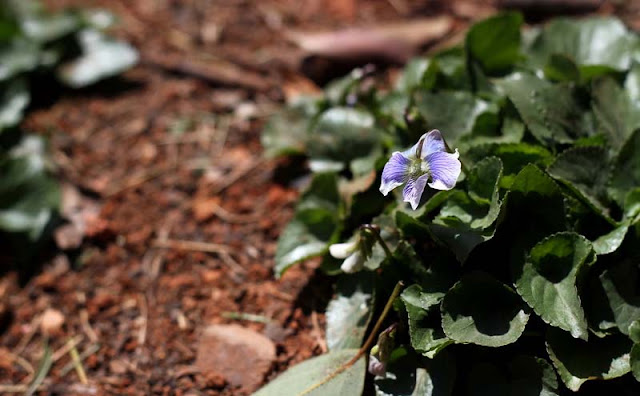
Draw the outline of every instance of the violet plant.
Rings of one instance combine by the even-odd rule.
[[[326,310],[328,352],[291,368],[255,394],[264,395],[486,395],[640,394],[640,168],[640,37],[614,18],[559,19],[521,34],[522,16],[506,12],[471,26],[463,45],[409,62],[393,89],[383,88],[369,67],[328,85],[322,98],[303,98],[272,118],[261,136],[269,156],[296,155],[308,158],[311,175],[290,223],[281,233],[275,258],[275,276],[281,276],[290,266],[312,257],[322,257],[321,270],[336,277],[335,294]]]

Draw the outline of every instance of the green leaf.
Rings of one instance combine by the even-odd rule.
[[[522,16],[517,13],[505,13],[500,15],[494,16],[474,24],[469,30],[466,37],[466,47],[473,59],[477,60],[485,71],[490,74],[494,74],[502,72],[512,67],[520,58],[520,28],[523,22]]]
[[[600,379],[610,379],[620,377],[630,371],[629,352],[632,345],[628,338],[620,335],[614,335],[603,338],[593,338],[588,342],[573,338],[566,332],[550,327],[546,339],[547,350],[554,366],[566,386],[572,391],[577,392],[583,383],[589,380]]]
[[[640,161],[637,160],[640,158],[640,129],[637,129],[629,138],[622,148],[615,161],[611,175],[608,191],[612,198],[622,207],[624,207],[624,203],[627,193],[640,185]]]
[[[30,396],[36,393],[38,389],[43,382],[46,378],[53,363],[53,354],[47,340],[45,340],[44,348],[44,352],[43,354],[36,372],[25,393],[26,396]]]
[[[368,325],[373,313],[373,273],[364,271],[351,275],[344,275],[338,280],[336,288],[336,296],[330,301],[326,311],[326,339],[329,350],[350,349],[357,348],[361,346]]]
[[[494,156],[500,158],[504,166],[501,187],[509,188],[515,177],[526,165],[533,164],[545,168],[553,161],[553,155],[546,149],[538,145],[533,145],[525,143],[502,143],[498,144],[488,144],[472,147],[466,154],[474,163],[490,156]]]
[[[58,183],[48,175],[45,165],[46,161],[42,139],[34,136],[29,136],[24,138],[20,144],[12,149],[7,156],[0,157],[0,172],[3,176],[0,180],[0,230],[11,232],[26,233],[32,242],[39,239],[60,202],[60,193]]]
[[[414,103],[420,114],[426,121],[428,129],[438,128],[444,135],[449,145],[454,145],[459,138],[467,134],[471,133],[478,118],[481,114],[494,111],[494,104],[476,97],[471,93],[466,91],[443,91],[435,93],[421,90],[414,93]]]
[[[14,37],[10,42],[4,43],[0,43],[0,81],[6,81],[16,76],[20,73],[34,70],[38,66],[40,59],[40,50],[39,45],[20,36],[21,37]]]
[[[314,117],[318,110],[317,100],[309,97],[305,97],[299,99],[294,103],[270,117],[262,132],[261,138],[261,142],[265,150],[265,156],[270,158],[287,155],[303,154],[306,149],[307,142],[309,138],[309,126],[310,120]]]
[[[620,71],[628,69],[634,56],[638,55],[638,39],[633,33],[629,32],[622,22],[614,18],[604,17],[579,20],[557,19],[547,24],[527,49],[531,63],[541,68],[545,65],[552,54],[562,54],[572,59],[586,72],[597,70],[594,66],[603,66]]]
[[[331,239],[338,226],[338,212],[340,200],[337,185],[337,176],[331,173],[315,174],[311,185],[301,199],[296,209],[296,213],[293,219],[282,232],[279,238],[275,258],[275,273],[278,278],[292,265],[312,257],[324,254]]]
[[[364,387],[364,381],[366,370],[366,360],[363,356],[354,364],[325,383],[323,383],[336,369],[346,363],[358,353],[358,349],[345,349],[331,352],[305,361],[289,369],[264,387],[255,392],[253,396],[262,396],[303,395],[307,396],[336,395],[361,395]]]
[[[553,164],[548,167],[547,171],[552,177],[568,186],[571,190],[597,213],[606,217],[604,218],[611,219],[607,205],[606,185],[608,181],[608,171],[609,165],[606,149],[599,147],[587,146],[585,147],[574,147],[564,151],[557,157]]]
[[[78,39],[82,52],[81,56],[71,61],[60,66],[57,71],[58,76],[62,82],[73,88],[79,88],[88,86],[106,78],[114,76],[132,67],[138,62],[139,56],[137,52],[132,46],[127,43],[113,40],[108,38],[98,31],[91,29],[84,29],[78,33]]]
[[[606,294],[617,326],[622,334],[629,334],[629,327],[635,321],[640,319],[640,269],[637,262],[630,258],[627,258],[622,261],[615,264],[603,272],[600,276],[600,280]]]
[[[630,367],[633,375],[636,380],[640,383],[640,344],[636,343],[632,348],[630,354]]]
[[[20,26],[24,35],[32,41],[44,43],[56,40],[77,30],[80,26],[81,21],[78,15],[68,11],[63,11],[55,14],[33,14],[21,19]]]
[[[628,330],[630,339],[635,343],[640,343],[640,319],[632,322],[629,326]]]
[[[428,229],[435,238],[450,249],[455,255],[457,259],[460,263],[464,263],[467,259],[472,251],[480,244],[491,240],[495,234],[495,228],[477,229],[473,229],[461,220],[455,217],[446,217],[444,218],[439,218],[438,221],[428,225]]]
[[[553,367],[546,360],[529,356],[519,355],[512,360],[507,367],[499,366],[486,362],[476,363],[471,369],[468,382],[469,395],[479,396],[483,395],[500,396],[520,395],[535,396],[548,396],[557,395],[558,382]]]
[[[520,355],[512,360],[509,367],[511,374],[511,395],[549,396],[558,395],[558,381],[553,367],[547,360],[531,356],[526,356]]]
[[[611,147],[614,152],[618,151],[627,140],[633,131],[640,126],[640,105],[633,103],[631,99],[623,88],[619,86],[613,78],[608,76],[601,78],[595,79],[592,84],[593,110],[596,116],[600,131],[603,131]]]
[[[355,158],[367,156],[379,148],[381,133],[375,125],[375,118],[368,112],[358,109],[343,107],[333,107],[320,115],[311,133],[307,147],[309,155],[313,159],[331,160],[343,163],[347,163]]]
[[[609,254],[614,252],[621,246],[628,231],[629,227],[629,222],[623,222],[623,223],[608,233],[603,235],[599,237],[593,241],[593,247],[596,254],[600,255],[604,255]]]
[[[0,94],[0,135],[5,128],[16,126],[22,119],[24,111],[30,101],[30,95],[27,82],[22,79],[15,79],[4,86],[4,88]]]
[[[471,343],[491,347],[498,347],[510,344],[516,341],[522,334],[530,315],[525,312],[522,302],[517,294],[507,286],[483,273],[477,272],[465,276],[457,284],[453,286],[445,296],[441,304],[442,318],[442,326],[446,335],[458,343]]]
[[[423,82],[423,78],[431,62],[429,59],[417,57],[410,60],[406,65],[402,73],[396,82],[395,89],[405,94],[418,87]]]
[[[548,62],[544,67],[544,73],[546,78],[553,81],[570,82],[578,82],[580,79],[580,71],[578,67],[571,58],[566,55],[560,54],[551,54]]]
[[[430,358],[432,358],[452,341],[445,336],[437,320],[432,320],[429,314],[433,307],[439,305],[446,291],[439,282],[431,282],[425,284],[425,289],[419,285],[413,285],[404,290],[401,297],[407,311],[409,322],[409,333],[412,347],[418,352]]]
[[[640,105],[640,63],[634,63],[631,69],[627,75],[624,86],[629,99],[637,105]]]
[[[385,377],[376,377],[374,381],[376,392],[376,396],[450,396],[453,390],[455,377],[455,364],[452,357],[446,351],[436,356],[433,360],[424,363],[420,362],[416,358],[415,354],[409,353],[389,363]]]
[[[571,143],[575,139],[582,136],[591,134],[591,127],[585,117],[584,111],[574,96],[573,89],[569,85],[554,84],[530,74],[517,72],[504,79],[497,81],[497,85],[504,90],[508,98],[512,101],[529,130],[542,145],[552,146],[556,143]]]
[[[576,280],[578,272],[584,264],[589,264],[588,259],[593,257],[591,245],[587,239],[578,234],[567,232],[552,235],[544,239],[532,248],[526,260],[521,273],[516,279],[515,285],[518,292],[522,297],[545,322],[570,332],[573,337],[587,339],[588,335],[586,319],[576,285]]]

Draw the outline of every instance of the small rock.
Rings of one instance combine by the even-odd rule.
[[[61,332],[62,325],[64,324],[65,318],[63,314],[59,311],[55,309],[49,308],[45,310],[45,311],[42,317],[41,323],[40,325],[42,333],[46,335],[55,335]]]
[[[276,357],[276,349],[274,343],[266,337],[256,332],[237,325],[211,325],[205,329],[199,341],[195,365],[199,368],[206,378],[210,374],[214,377],[219,373],[232,386],[240,386],[248,391],[252,391],[262,384],[264,378]]]

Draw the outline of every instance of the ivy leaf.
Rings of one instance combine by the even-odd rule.
[[[593,110],[597,118],[599,129],[604,132],[613,151],[618,151],[627,140],[633,131],[640,126],[640,105],[634,104],[625,90],[617,84],[615,80],[611,77],[607,76],[602,78],[595,79],[592,84]]]
[[[447,336],[458,343],[471,343],[491,347],[498,347],[510,344],[516,341],[522,334],[530,315],[525,312],[522,302],[517,294],[507,286],[480,271],[464,276],[457,284],[453,286],[445,296],[441,305],[443,330]]]
[[[366,371],[366,360],[363,356],[357,362],[328,381],[324,382],[334,371],[358,354],[358,349],[345,349],[331,352],[305,361],[289,369],[264,387],[255,392],[254,396],[309,395],[319,396],[324,395],[361,395],[363,390]]]
[[[599,147],[589,146],[591,147],[574,147],[562,152],[550,166],[547,170],[550,175],[567,186],[579,197],[597,213],[612,221],[607,206],[606,186],[608,179],[608,174],[607,170],[609,166],[606,149]]]
[[[629,68],[634,55],[638,53],[638,39],[633,33],[629,32],[622,22],[614,18],[591,18],[583,20],[557,19],[547,24],[526,50],[529,55],[531,63],[540,67],[545,65],[552,54],[562,54],[573,59],[587,76],[598,71],[598,67],[605,66],[616,71],[623,71]]]
[[[636,129],[623,146],[615,161],[613,169],[610,177],[610,181],[608,191],[612,198],[622,207],[624,207],[624,203],[627,193],[640,185],[640,161],[637,160],[640,158],[640,129]]]
[[[570,143],[579,137],[590,135],[593,129],[585,115],[584,110],[577,101],[570,86],[559,84],[554,84],[530,74],[517,72],[507,78],[497,81],[497,85],[504,90],[509,99],[513,102],[521,117],[535,138],[543,145],[552,146],[556,143]]]
[[[351,349],[360,347],[373,312],[373,273],[366,271],[362,271],[353,275],[344,275],[338,280],[336,288],[336,295],[330,302],[326,311],[326,320],[327,324],[326,335],[328,350]]]
[[[591,244],[587,239],[578,234],[567,232],[552,235],[544,239],[532,248],[515,283],[517,291],[522,297],[545,322],[570,332],[573,337],[587,339],[588,334],[587,323],[576,285],[576,280],[578,272],[584,264],[588,264],[588,258],[593,259]]]
[[[471,56],[481,64],[483,69],[489,74],[494,74],[502,72],[512,67],[520,58],[520,28],[523,22],[522,14],[516,13],[505,13],[500,15],[494,16],[474,24],[468,31],[465,44]]]
[[[309,188],[302,196],[296,209],[296,213],[292,221],[288,224],[279,237],[275,258],[275,273],[278,278],[293,264],[325,253],[328,245],[338,226],[338,213],[340,201],[337,185],[337,176],[332,173],[323,173],[315,175]]]
[[[583,383],[589,380],[600,379],[611,379],[619,377],[630,371],[630,359],[629,352],[633,344],[628,338],[620,335],[614,335],[603,338],[593,338],[588,342],[574,338],[564,331],[549,327],[546,340],[547,350],[553,364],[565,385],[572,391],[577,392]]]
[[[93,29],[85,29],[77,33],[78,39],[82,52],[81,56],[69,62],[59,66],[57,73],[61,81],[71,87],[76,88],[86,87],[100,80],[117,75],[133,66],[138,62],[139,56],[136,50],[127,43],[110,39],[100,32]]]
[[[624,334],[629,334],[629,327],[635,321],[640,319],[640,270],[637,263],[630,259],[627,259],[615,264],[603,272],[600,276],[600,280],[603,288],[606,294],[618,329]]]

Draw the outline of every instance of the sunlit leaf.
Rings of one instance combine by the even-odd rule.
[[[326,320],[327,324],[326,335],[328,350],[351,349],[360,347],[373,312],[373,273],[364,271],[353,275],[343,275],[336,285],[336,296],[330,301],[326,311]]]

